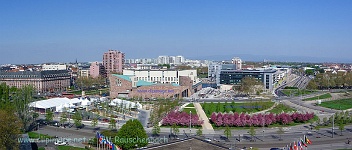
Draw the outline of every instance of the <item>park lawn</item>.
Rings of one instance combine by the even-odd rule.
[[[309,98],[304,99],[303,101],[308,101],[315,100],[324,99],[331,98],[332,97],[330,93],[326,93],[326,94],[321,95]]]
[[[352,108],[352,98],[347,98],[349,99],[344,99],[329,101],[323,102],[318,106],[320,106],[333,109],[340,110],[344,110]]]
[[[35,132],[28,132],[28,134],[29,138],[38,139],[39,138],[39,134]],[[46,139],[46,138],[50,139],[54,137],[52,137],[47,135],[41,134],[40,135],[41,140],[42,139]]]
[[[294,89],[286,89],[282,90],[282,91],[285,95],[290,96],[291,93],[293,96],[297,96],[310,94],[315,92],[317,91],[312,90],[308,90],[302,89],[304,90]]]
[[[45,150],[45,148],[43,147],[39,147],[38,150]]]
[[[195,104],[191,103],[186,106],[187,107],[194,107],[194,105]]]
[[[285,112],[292,112],[296,111],[296,110],[287,106],[282,104],[278,104],[278,105],[273,108],[273,109],[268,111],[268,112],[276,114],[281,113],[284,111]]]
[[[202,107],[208,117],[210,117],[213,112],[219,112],[223,113],[225,112],[227,113],[231,111],[234,112],[240,113],[244,112],[251,113],[257,112],[268,109],[274,105],[274,102],[268,101],[261,101],[259,102],[241,103],[233,103],[235,102],[229,103],[206,103],[202,104]]]
[[[58,146],[58,150],[87,150],[84,148],[82,148],[70,146]]]
[[[183,108],[183,112],[185,112],[189,114],[190,110],[192,114],[197,114],[196,109],[194,108]]]

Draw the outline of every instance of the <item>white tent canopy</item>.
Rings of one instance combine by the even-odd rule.
[[[83,106],[87,106],[91,104],[91,103],[87,98],[82,100],[81,101],[81,105]]]
[[[117,99],[117,98],[113,100],[112,100],[110,104],[108,105],[112,106],[116,106],[120,107],[121,105],[126,108],[128,109],[129,107],[134,108],[136,108],[141,109],[142,107],[142,105],[141,104],[137,102],[137,103],[125,100]]]
[[[72,106],[70,107],[81,105],[81,101],[78,99],[59,98],[50,98],[52,99],[38,101],[30,103],[30,107],[38,108],[41,109],[45,109],[54,108],[58,111],[62,111],[63,108]]]

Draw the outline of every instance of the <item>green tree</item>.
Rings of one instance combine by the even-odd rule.
[[[177,136],[179,132],[179,127],[175,124],[173,124],[172,127],[173,132],[175,136]]]
[[[227,138],[231,137],[231,128],[228,126],[227,125],[224,131],[224,133]]]
[[[131,138],[133,139],[137,138],[142,140],[134,140],[127,142],[118,139],[114,141],[115,144],[119,146],[123,149],[135,149],[137,144],[137,147],[143,147],[147,145],[149,141],[145,140],[148,138],[147,134],[139,120],[134,119],[130,119],[132,120],[128,120],[121,128],[117,134],[117,138],[118,137],[122,139],[127,139]]]
[[[116,129],[116,120],[112,118],[110,118],[109,127],[109,129]]]
[[[82,116],[80,112],[75,112],[75,114],[73,116],[74,123],[76,127],[77,128],[81,126],[82,124]]]
[[[241,83],[239,87],[238,88],[239,91],[247,94],[254,94],[256,92],[254,87],[257,85],[263,85],[261,81],[256,79],[252,77],[244,77],[241,81]]]
[[[159,123],[154,123],[152,131],[153,136],[159,135],[160,131],[161,130],[159,125],[157,124]]]
[[[13,111],[9,111],[3,110],[0,109],[0,134],[1,132],[0,141],[0,149],[4,149],[11,150],[19,149],[19,146],[18,139],[21,132],[22,126],[21,120],[15,115]]]
[[[198,136],[202,136],[203,134],[202,129],[200,127],[196,132],[197,137]]]
[[[344,129],[345,125],[342,120],[341,122],[340,120],[339,125],[339,130],[341,131],[341,135],[342,137],[342,133]]]
[[[94,117],[91,123],[92,127],[95,128],[98,124],[98,118],[96,117]]]
[[[327,126],[328,125],[327,121],[328,121],[327,117],[324,117],[323,120],[324,125]]]
[[[282,140],[282,134],[284,134],[284,131],[282,126],[281,125],[278,129],[277,133],[280,135],[280,139],[278,140]]]
[[[34,112],[32,115],[33,119],[34,120],[35,120],[39,117],[39,113]]]
[[[253,138],[256,134],[256,132],[253,126],[251,126],[249,130],[249,134],[251,135],[251,141],[254,141]]]
[[[64,124],[67,120],[67,113],[65,112],[64,111],[61,115],[60,120],[60,124]]]
[[[50,109],[46,111],[46,115],[45,115],[47,123],[48,122],[54,121],[53,120],[54,114],[53,113]]]

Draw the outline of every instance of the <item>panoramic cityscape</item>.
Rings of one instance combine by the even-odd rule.
[[[0,7],[0,28],[0,132],[0,150],[162,150],[167,149],[188,150],[309,150],[352,150],[352,57],[351,1],[276,1],[119,1],[79,1],[2,1]]]

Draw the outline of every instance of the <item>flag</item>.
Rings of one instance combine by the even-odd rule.
[[[298,141],[297,144],[299,150],[303,150],[303,149],[302,145],[300,141]]]
[[[294,149],[294,150],[298,150],[297,146],[294,140],[294,147],[293,145]]]
[[[305,138],[305,142],[308,144],[312,144],[312,143],[307,137],[306,135]]]
[[[100,133],[99,132],[95,132],[97,133],[96,136],[98,140],[100,137]]]
[[[302,138],[300,140],[302,145],[306,147],[307,147],[307,145]]]

